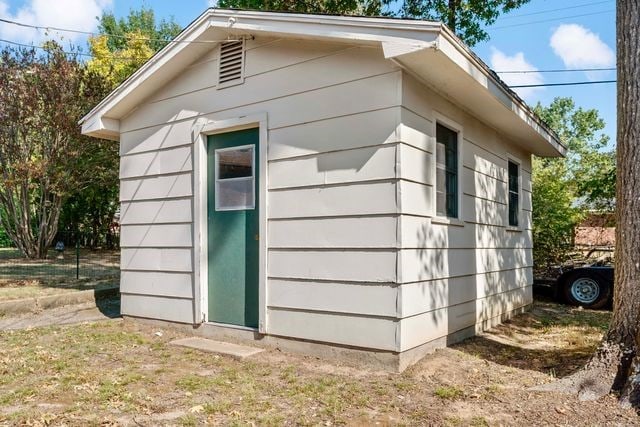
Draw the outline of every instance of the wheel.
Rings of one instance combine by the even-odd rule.
[[[565,300],[570,304],[594,309],[601,308],[607,304],[609,299],[610,289],[608,285],[595,276],[585,271],[581,271],[570,275],[564,282],[563,288]]]

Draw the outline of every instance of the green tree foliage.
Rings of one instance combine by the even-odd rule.
[[[529,0],[407,0],[403,1],[387,0],[313,0],[303,1],[281,0],[219,0],[219,7],[299,12],[365,15],[369,16],[384,15],[418,19],[435,20],[444,22],[466,43],[471,46],[489,39],[489,34],[483,27],[494,23],[501,14],[508,13],[531,1]]]
[[[506,14],[529,2],[531,0],[408,0],[401,2],[400,15],[404,17],[442,21],[466,43],[470,46],[489,39],[489,34],[483,27],[494,23],[501,14]]]
[[[32,258],[46,257],[47,251],[56,234],[63,203],[70,195],[96,181],[96,172],[101,166],[102,156],[98,155],[109,141],[91,141],[81,135],[77,123],[80,118],[105,95],[107,89],[102,78],[86,70],[85,66],[74,57],[64,53],[58,43],[48,42],[44,54],[39,55],[35,49],[16,49],[5,47],[0,52],[0,224],[15,245],[26,256]]]
[[[606,125],[596,110],[577,108],[572,98],[557,98],[547,107],[538,104],[535,109],[536,113],[555,131],[568,149],[567,158],[533,158],[533,218],[534,264],[539,267],[562,262],[571,244],[574,227],[591,210],[610,211],[615,201],[615,156],[613,152],[605,150],[610,139],[601,132]]]
[[[274,11],[280,11],[304,13],[320,13],[335,14],[376,16],[382,14],[384,5],[391,2],[383,0],[313,0],[298,1],[292,0],[219,0],[218,5],[222,8],[235,8]]]
[[[88,62],[89,69],[98,73],[114,86],[122,82],[150,58],[154,53],[162,48],[181,31],[181,27],[171,19],[157,22],[153,10],[144,6],[139,10],[131,10],[126,18],[116,19],[112,12],[104,12],[99,21],[99,31],[100,35],[89,39],[89,47],[93,58]]]
[[[125,18],[117,19],[112,12],[105,12],[99,19],[99,36],[89,38],[89,48],[93,57],[87,64],[88,72],[105,82],[108,88],[114,88],[132,74],[156,52],[163,47],[181,31],[180,26],[171,19],[157,21],[153,10],[144,6],[138,10],[131,10]],[[103,245],[115,246],[115,239],[112,227],[113,219],[118,207],[118,148],[116,143],[104,143],[91,139],[92,149],[85,152],[90,158],[81,160],[93,164],[93,180],[69,195],[61,211],[60,222],[60,229],[72,235],[80,233],[84,236],[88,245],[94,247]]]
[[[0,227],[0,248],[12,247],[12,243],[11,240],[4,230],[4,229]]]

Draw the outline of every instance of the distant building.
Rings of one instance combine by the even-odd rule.
[[[615,246],[615,213],[594,213],[589,214],[575,229],[574,243],[578,248],[601,247],[611,247]]]

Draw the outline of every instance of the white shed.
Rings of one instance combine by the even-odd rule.
[[[122,313],[127,316],[192,325],[197,333],[256,340],[302,352],[363,359],[401,371],[431,349],[463,339],[520,311],[532,302],[531,155],[560,156],[566,151],[557,138],[513,92],[445,26],[437,22],[209,9],[81,120],[83,134],[120,141],[121,263]]]

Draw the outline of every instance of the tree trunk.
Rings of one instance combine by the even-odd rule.
[[[550,390],[576,392],[582,400],[593,400],[612,392],[620,395],[622,406],[632,406],[640,411],[640,189],[640,117],[638,108],[640,104],[640,67],[638,23],[640,23],[640,6],[636,0],[617,0],[617,151],[615,276],[613,317],[609,329],[591,360],[578,372],[557,382],[540,387],[539,390]]]
[[[621,345],[627,352],[623,355],[613,388],[622,391],[622,401],[640,408],[640,378],[639,374],[640,362],[640,316],[640,117],[638,109],[640,102],[640,58],[638,54],[640,47],[638,29],[640,21],[640,6],[636,0],[617,0],[617,89],[618,106],[617,135],[616,230],[614,315],[610,329],[605,339]]]
[[[459,0],[449,0],[448,5],[448,11],[447,24],[450,29],[455,33],[456,33],[456,16]]]

